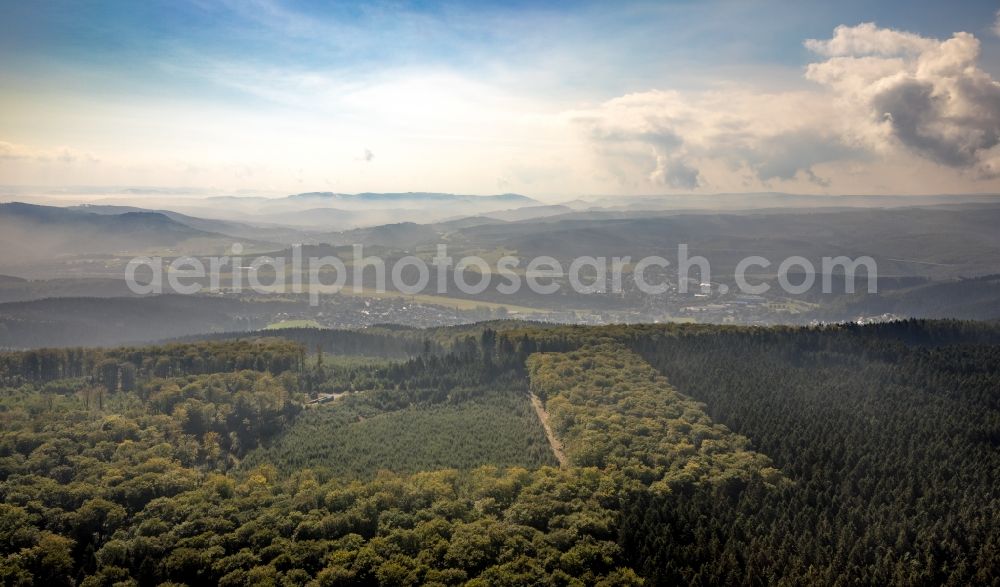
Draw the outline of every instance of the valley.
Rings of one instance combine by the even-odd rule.
[[[223,235],[206,240],[204,229],[234,232],[226,221],[202,219],[182,214],[109,206],[84,206],[70,209],[10,204],[0,210],[0,222],[34,222],[33,238],[57,231],[65,243],[84,233],[96,247],[90,255],[74,240],[72,257],[37,248],[40,258],[11,255],[0,261],[0,305],[0,348],[152,342],[188,335],[259,329],[272,324],[314,324],[328,328],[366,328],[382,324],[427,327],[502,318],[583,324],[692,322],[726,324],[806,324],[922,318],[998,319],[1000,303],[997,275],[1000,250],[993,228],[997,207],[983,201],[865,210],[844,207],[806,213],[796,208],[720,212],[656,210],[661,200],[646,198],[628,206],[649,206],[650,210],[630,208],[575,210],[533,216],[529,205],[517,220],[476,217],[434,224],[392,224],[345,231],[321,245],[317,241],[331,236],[287,226],[283,234],[261,230],[285,242],[271,244]],[[231,271],[217,276],[218,290],[212,290],[210,276],[184,280],[205,290],[198,295],[178,296],[166,278],[162,295],[136,294],[125,282],[125,268],[132,254],[162,255],[168,265],[187,250],[207,267],[211,253],[238,244],[245,248],[244,259],[260,253],[287,263],[283,274],[265,265],[255,277],[260,284],[285,283],[251,290],[244,275],[238,290]],[[852,293],[844,274],[788,274],[790,283],[812,282],[812,286],[795,295],[783,291],[775,267],[759,267],[745,279],[767,290],[759,294],[742,293],[732,274],[735,256],[749,253],[814,257],[838,254],[865,255],[877,262],[877,277],[860,270]],[[525,266],[532,255],[550,256],[567,268],[579,254],[632,257],[623,267],[620,290],[577,292],[566,273],[544,281],[559,287],[555,295],[544,295],[524,286]],[[383,290],[370,267],[355,278],[351,243],[364,244],[365,255],[378,255],[389,269],[409,255],[431,265],[422,291],[400,291],[388,276]],[[348,268],[339,293],[306,286],[296,295],[287,284],[296,279],[308,284],[307,268],[295,269],[293,245],[300,242],[303,259],[333,255]],[[647,293],[636,286],[635,262],[641,254],[667,254],[680,243],[711,264],[708,278],[696,267],[683,278],[675,266],[645,268],[643,279],[664,288],[663,292]],[[496,274],[484,275],[432,265],[437,245],[444,244],[456,259],[473,254],[492,265],[505,255],[519,261],[512,275],[523,283],[513,293],[500,293],[512,277]],[[171,239],[169,247],[158,247],[142,215],[154,215]],[[454,285],[486,279],[480,293],[464,293]],[[403,283],[416,283],[416,273],[409,266],[399,273]],[[20,233],[4,231],[13,253]],[[816,234],[826,234],[823,246],[808,241]],[[579,279],[585,283],[597,276],[589,269]],[[322,273],[322,283],[331,283],[333,276]],[[437,290],[442,282],[450,285],[443,294]]]

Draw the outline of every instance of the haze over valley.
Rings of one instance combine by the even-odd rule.
[[[0,585],[50,587],[217,586],[555,586],[1000,585],[1000,12],[996,2],[883,1],[359,2],[193,0],[83,3],[42,0],[0,7]]]

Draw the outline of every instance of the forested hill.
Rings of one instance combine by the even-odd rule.
[[[334,355],[354,355],[393,358],[407,358],[416,356],[422,353],[441,352],[443,347],[440,343],[431,339],[424,330],[412,329],[398,330],[393,331],[383,328],[372,328],[361,330],[340,330],[316,328],[283,328],[271,330],[259,330],[251,332],[235,332],[217,333],[179,338],[176,342],[243,340],[255,338],[283,339],[300,344],[311,351],[318,351]]]
[[[759,328],[676,325],[568,327],[510,322],[421,331],[381,329],[373,339],[322,333],[269,336],[104,349],[46,349],[0,354],[0,574],[5,584],[458,585],[810,584],[987,585],[1000,583],[1000,504],[995,483],[1000,473],[1000,325],[952,321],[908,321],[867,326],[845,325],[810,328]],[[397,358],[350,357],[343,352],[351,345],[399,345]],[[547,423],[565,454],[563,467],[542,425]]]

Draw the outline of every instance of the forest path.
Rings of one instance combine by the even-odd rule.
[[[541,401],[533,392],[530,396],[532,404],[545,431],[548,441],[553,452],[559,462],[561,468],[565,468],[569,466],[569,462],[567,457],[563,451],[561,443],[555,436],[549,424],[549,416],[544,406]]]

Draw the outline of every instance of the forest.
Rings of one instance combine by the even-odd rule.
[[[913,320],[867,326],[841,325],[808,328],[681,325],[557,326],[508,321],[441,329],[382,329],[365,336],[333,331],[233,335],[147,347],[43,349],[0,354],[0,578],[9,585],[526,585],[1000,584],[1000,503],[995,488],[1000,468],[1000,326],[986,323]],[[559,443],[551,446],[542,418]]]

